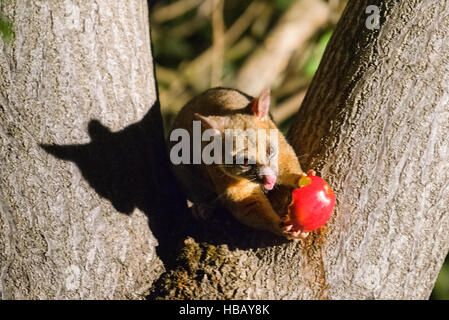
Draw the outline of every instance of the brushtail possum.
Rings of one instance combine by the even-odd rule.
[[[269,116],[270,90],[265,88],[258,97],[254,98],[237,90],[228,88],[214,88],[206,91],[193,99],[182,108],[173,123],[168,144],[171,157],[179,151],[174,148],[179,142],[179,137],[173,134],[175,129],[182,129],[190,136],[188,160],[177,164],[172,163],[174,172],[190,201],[197,205],[207,205],[219,201],[232,213],[237,220],[248,226],[272,232],[290,239],[301,238],[305,236],[299,232],[290,232],[283,222],[284,212],[276,212],[267,195],[270,189],[286,187],[297,188],[300,177],[304,175],[295,152],[273,122]],[[201,134],[212,131],[222,144],[213,152],[214,160],[218,155],[231,161],[222,160],[209,163],[192,161],[194,145],[200,143],[203,151],[208,141],[194,142],[194,122],[201,125]],[[265,132],[265,137],[273,137],[273,131],[276,139],[268,139],[259,145],[253,136],[248,135],[243,144],[235,142],[243,132],[251,132]],[[231,136],[232,143],[226,146],[225,140]]]

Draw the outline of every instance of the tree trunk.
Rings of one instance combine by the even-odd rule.
[[[164,189],[160,180],[166,167],[159,106],[157,101],[149,34],[147,1],[137,0],[124,2],[100,0],[94,2],[72,1],[8,1],[0,5],[1,13],[14,22],[15,42],[0,44],[0,299],[67,299],[142,298],[163,270],[163,264],[156,254],[157,240],[147,224],[153,222],[147,216],[156,214],[160,200],[155,196]]]
[[[328,296],[332,298],[392,298],[419,299],[428,298],[449,247],[449,143],[447,136],[449,129],[449,63],[445,53],[449,48],[449,2],[435,1],[377,1],[382,15],[379,31],[365,29],[365,8],[374,1],[352,1],[348,7],[331,42],[289,135],[299,155],[303,155],[302,162],[307,168],[317,168],[333,187],[338,195],[338,208],[320,247],[320,258],[323,262]]]
[[[176,267],[168,272],[156,283],[154,297],[177,298],[328,299],[428,299],[449,246],[449,143],[446,136],[449,131],[449,61],[444,53],[449,51],[449,3],[437,0],[421,1],[350,1],[337,27],[316,75],[289,134],[304,169],[316,168],[338,194],[336,210],[327,227],[313,234],[303,242],[278,243],[268,235],[223,222],[217,228],[211,223],[205,225],[209,233],[186,240]],[[380,10],[380,29],[369,30],[365,25],[367,6],[376,3]]]

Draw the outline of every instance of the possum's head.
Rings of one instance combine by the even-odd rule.
[[[196,118],[202,121],[202,125],[207,129],[213,129],[215,136],[219,136],[221,140],[221,151],[222,158],[218,167],[227,175],[239,179],[245,179],[259,183],[267,190],[273,189],[277,178],[278,168],[278,143],[279,131],[269,117],[270,93],[268,89],[264,89],[259,97],[252,99],[249,105],[242,109],[241,112],[237,112],[224,116],[203,116],[199,114],[195,114]]]

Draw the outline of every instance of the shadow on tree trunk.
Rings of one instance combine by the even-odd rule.
[[[185,196],[175,181],[170,169],[168,156],[163,135],[159,105],[154,105],[141,121],[133,124],[117,132],[113,132],[97,120],[91,120],[87,126],[91,142],[86,144],[62,145],[40,144],[42,148],[57,158],[75,163],[88,183],[100,196],[109,200],[118,212],[129,215],[137,208],[141,210],[148,216],[149,226],[154,235],[158,240],[157,254],[167,268],[173,268],[178,250],[183,244],[183,240],[190,236],[200,242],[207,242],[214,245],[227,244],[231,250],[237,248],[244,249],[278,245],[286,241],[265,232],[256,231],[239,224],[223,209],[218,209],[210,220],[198,221],[193,219],[186,205]]]
[[[86,144],[64,145],[56,145],[40,144],[42,148],[57,158],[70,161],[76,164],[91,187],[102,197],[110,201],[113,206],[118,212],[129,215],[137,208],[143,211],[148,217],[150,229],[158,240],[157,254],[165,264],[169,262],[169,256],[179,239],[184,237],[180,228],[167,228],[174,221],[181,221],[188,217],[184,197],[175,184],[167,165],[167,158],[160,119],[159,105],[153,105],[150,110],[140,122],[131,125],[117,132],[113,132],[97,120],[91,120],[88,125],[88,130],[91,142]]]

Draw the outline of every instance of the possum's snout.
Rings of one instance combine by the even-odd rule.
[[[265,167],[260,168],[259,173],[258,175],[260,180],[263,181],[263,185],[266,190],[271,190],[273,189],[277,179],[276,171],[275,173],[273,169],[267,166]]]

